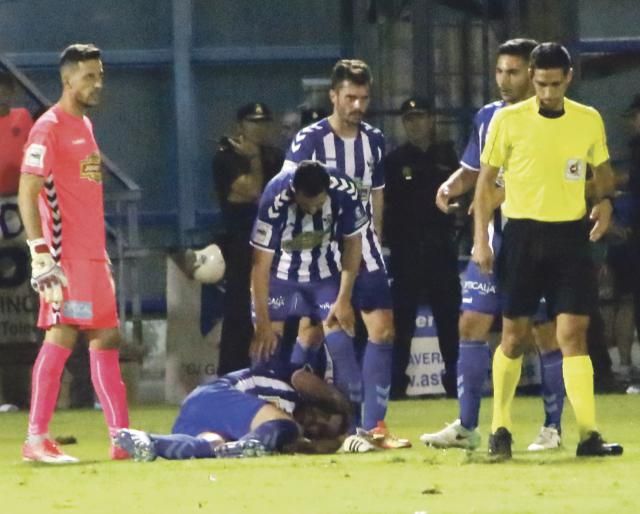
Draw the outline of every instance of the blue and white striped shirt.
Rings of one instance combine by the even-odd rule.
[[[369,220],[358,194],[357,186],[350,178],[334,169],[328,168],[330,176],[330,188],[324,204],[315,214],[310,215],[301,210],[295,202],[292,182],[295,171],[282,171],[268,183],[262,195],[251,239],[251,245],[259,249],[275,253],[271,271],[272,275],[279,279],[300,282],[316,281],[336,275],[341,272],[341,242],[343,237],[347,237],[365,230]]]
[[[292,414],[297,404],[300,402],[301,398],[291,385],[291,375],[294,369],[286,370],[275,370],[265,366],[254,369],[242,369],[225,375],[219,379],[229,382],[234,389],[260,398],[269,402],[287,413]]]
[[[327,117],[299,131],[293,140],[285,158],[283,171],[294,169],[301,160],[316,160],[336,168],[353,179],[360,193],[360,197],[370,221],[363,235],[362,248],[363,258],[367,271],[373,271],[384,268],[380,244],[372,222],[371,190],[384,188],[384,171],[382,165],[385,149],[384,135],[380,130],[362,121],[357,136],[349,139],[339,137],[332,129]]]
[[[479,172],[480,170],[480,156],[484,147],[488,128],[491,120],[496,112],[500,109],[506,106],[506,102],[499,100],[488,104],[482,107],[475,115],[473,121],[473,128],[466,147],[460,162],[461,165],[468,169]],[[493,224],[489,226],[490,240],[493,240],[494,228],[500,233],[506,220],[502,217],[500,206],[494,212]],[[500,172],[498,179],[499,184],[503,179]]]
[[[500,109],[506,105],[504,101],[496,101],[481,107],[474,117],[472,131],[460,162],[461,165],[468,169],[480,172],[480,156],[485,143],[487,131],[491,120],[496,111]]]

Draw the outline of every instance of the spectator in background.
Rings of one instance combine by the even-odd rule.
[[[253,332],[250,311],[249,279],[251,268],[251,252],[249,241],[254,220],[256,218],[258,202],[265,184],[280,170],[284,157],[282,151],[268,144],[272,135],[272,113],[264,103],[254,102],[242,106],[237,112],[237,131],[233,137],[222,137],[213,160],[213,176],[226,234],[225,242],[222,247],[226,263],[226,290],[223,325],[220,344],[220,360],[218,370],[219,375],[249,366],[248,350]]]
[[[633,379],[640,379],[640,370],[632,366],[631,351],[634,333],[633,304],[633,285],[637,279],[637,261],[633,259],[632,249],[629,243],[631,210],[631,199],[629,194],[619,192],[616,196],[613,203],[614,209],[612,221],[603,240],[604,251],[602,252],[604,257],[599,264],[599,306],[604,325],[604,333],[606,346],[610,348],[617,347],[620,359],[620,365],[618,369],[619,379],[624,382],[629,382]]]
[[[631,196],[630,245],[631,256],[636,265],[640,260],[640,93],[634,97],[629,107],[625,113],[629,120],[632,132],[632,136],[629,142],[630,156],[628,179],[628,190]],[[633,285],[634,314],[636,331],[640,337],[640,273],[636,273],[634,278]]]
[[[402,120],[408,141],[387,155],[384,163],[386,187],[385,202],[384,240],[391,250],[391,268],[396,334],[393,371],[392,394],[395,398],[404,396],[407,384],[406,368],[408,364],[417,308],[421,304],[430,304],[437,329],[439,344],[445,365],[443,385],[448,397],[456,397],[456,363],[458,356],[458,319],[461,294],[457,265],[457,252],[454,240],[454,220],[452,215],[445,214],[436,207],[435,198],[438,188],[458,166],[458,159],[451,142],[437,143],[434,137],[434,120],[429,102],[420,98],[410,98],[401,105]]]
[[[328,115],[327,111],[321,108],[317,108],[303,107],[304,103],[300,110],[290,110],[285,112],[282,116],[280,128],[280,139],[282,148],[288,149],[297,133],[300,129],[323,119]]]
[[[321,108],[306,108],[301,111],[300,118],[301,129],[302,128],[317,122],[323,119],[328,116],[328,112]]]
[[[279,147],[286,150],[290,146],[291,142],[298,131],[301,127],[301,115],[299,111],[294,109],[285,111],[282,115],[280,123],[280,138]]]
[[[0,71],[0,196],[12,196],[17,194],[20,175],[20,167],[22,159],[23,148],[33,124],[31,116],[28,110],[24,108],[11,108],[11,102],[15,94],[15,84],[13,78],[8,72]]]

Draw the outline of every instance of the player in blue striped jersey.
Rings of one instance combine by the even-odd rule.
[[[290,169],[303,159],[314,159],[336,167],[355,181],[370,221],[362,238],[363,263],[354,288],[354,306],[361,311],[368,333],[368,339],[361,370],[357,363],[353,345],[345,341],[328,343],[336,368],[346,370],[348,375],[340,373],[346,383],[336,382],[341,391],[351,387],[352,398],[362,401],[362,426],[367,430],[373,429],[385,418],[391,379],[392,344],[394,333],[391,295],[378,237],[382,230],[384,174],[382,164],[385,148],[384,134],[363,121],[370,99],[371,73],[365,62],[357,60],[339,60],[334,67],[331,79],[330,97],[333,105],[333,112],[329,117],[302,129],[293,140],[285,158],[284,169]],[[319,344],[323,335],[303,321],[293,355],[294,361],[303,361],[311,346]],[[354,395],[353,384],[359,384],[363,393]]]
[[[351,300],[352,290],[361,260],[361,233],[367,228],[368,218],[361,203],[355,183],[345,175],[316,161],[303,161],[292,171],[283,170],[267,184],[261,200],[251,242],[254,248],[254,262],[252,270],[252,290],[254,303],[255,333],[250,350],[254,359],[266,360],[276,351],[286,318],[307,317],[323,325],[328,346],[351,346],[354,329],[354,316]],[[334,377],[339,389],[350,398],[357,393],[358,384],[349,384],[344,367],[334,368]],[[346,382],[348,387],[339,387]]]
[[[236,457],[259,456],[275,452],[296,451],[310,453],[327,453],[338,450],[349,424],[350,404],[336,389],[308,369],[296,369],[291,365],[273,360],[250,369],[243,369],[217,378],[194,389],[184,401],[170,435],[157,435],[131,429],[121,429],[115,436],[114,443],[128,452],[137,461],[151,461],[158,457],[173,459]]]
[[[495,318],[501,315],[500,293],[494,274],[483,274],[477,265],[470,261],[464,275],[459,329],[461,338],[457,372],[459,411],[460,418],[439,432],[422,434],[421,439],[424,443],[438,447],[449,447],[454,446],[473,449],[479,444],[480,437],[477,431],[478,419],[483,386],[488,374],[491,356],[487,341]],[[486,105],[478,111],[473,120],[473,130],[460,162],[461,167],[439,187],[435,202],[443,212],[449,212],[449,199],[462,195],[473,188],[477,180],[480,168],[480,157],[489,124],[495,112],[505,106],[524,100],[532,95],[533,91],[528,72],[529,55],[537,43],[527,39],[513,39],[499,46],[496,68],[496,80],[502,99]],[[546,311],[546,305],[541,303],[534,330],[534,339],[541,353],[543,390],[545,413],[545,420],[539,435],[529,447],[531,451],[557,448],[560,443],[560,425],[565,393],[562,372],[562,356],[554,335],[555,328]],[[499,249],[503,222],[499,207],[504,198],[502,194],[495,201],[496,213],[491,227],[494,255]]]

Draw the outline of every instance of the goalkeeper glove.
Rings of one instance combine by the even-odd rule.
[[[31,285],[34,290],[39,293],[40,297],[47,303],[61,303],[63,300],[63,288],[67,286],[67,279],[62,269],[54,260],[44,239],[40,238],[31,241],[27,241],[30,251],[32,272],[31,279]]]

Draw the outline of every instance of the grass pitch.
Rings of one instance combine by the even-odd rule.
[[[514,459],[507,463],[491,463],[485,456],[491,401],[484,401],[481,419],[482,447],[471,455],[461,450],[436,450],[423,447],[417,439],[422,432],[438,430],[457,415],[456,403],[451,400],[418,400],[391,403],[388,419],[396,434],[412,438],[413,449],[359,455],[281,456],[242,460],[157,461],[150,463],[108,461],[106,430],[100,411],[58,411],[51,429],[55,435],[76,435],[79,444],[65,447],[69,453],[83,460],[79,465],[53,466],[24,463],[20,460],[20,448],[28,420],[25,413],[0,414],[0,514],[88,513],[92,514],[165,513],[211,513],[338,514],[346,513],[433,514],[499,514],[503,513],[538,514],[640,513],[640,446],[638,440],[640,416],[640,396],[598,396],[598,412],[601,429],[608,440],[621,442],[626,447],[624,456],[616,458],[575,459],[577,438],[572,412],[567,404],[564,419],[564,449],[549,453],[530,454],[525,448],[536,435],[543,418],[540,398],[516,398],[514,413]],[[177,409],[169,407],[143,407],[131,409],[132,427],[158,432],[167,432]]]

